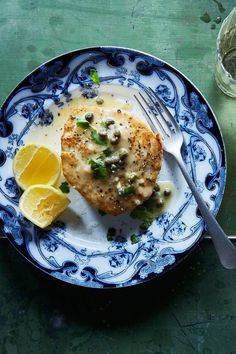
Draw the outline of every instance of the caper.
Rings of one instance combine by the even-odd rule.
[[[119,166],[122,167],[125,165],[125,160],[124,159],[120,159],[119,162]]]
[[[164,203],[163,199],[162,198],[158,198],[156,204],[157,207],[163,207]]]
[[[107,135],[107,130],[103,128],[101,128],[98,130],[98,134],[103,137],[106,137]]]
[[[128,150],[125,148],[121,148],[118,153],[119,153],[119,157],[122,159],[125,159],[128,155]]]
[[[117,165],[113,164],[111,166],[111,170],[113,173],[116,169],[117,171]]]
[[[113,119],[109,118],[108,117],[105,121],[106,126],[108,127],[110,125],[115,124],[115,121]]]
[[[121,134],[120,130],[116,129],[115,129],[113,133],[114,136],[116,137],[120,137],[121,135]]]
[[[119,161],[119,156],[115,155],[111,157],[113,158],[112,159],[113,163],[118,163]]]
[[[111,165],[112,163],[111,159],[109,157],[105,159],[105,164],[107,165]]]
[[[142,178],[140,179],[139,179],[138,183],[140,186],[144,186],[144,179]]]
[[[84,117],[85,117],[85,119],[90,122],[91,122],[94,117],[94,114],[91,112],[87,112]]]
[[[170,196],[171,194],[171,190],[169,188],[165,188],[164,193],[165,196]]]
[[[113,145],[118,144],[119,140],[119,138],[114,136],[110,138],[110,143]]]
[[[104,100],[100,97],[99,96],[96,100],[96,103],[100,105],[102,105],[104,102]]]
[[[156,183],[154,189],[154,191],[158,192],[159,190],[160,192],[160,187],[158,183]]]
[[[119,162],[119,156],[115,155],[108,157],[105,159],[105,162],[107,165],[116,164]]]
[[[134,172],[130,172],[127,177],[129,182],[134,182],[137,177],[137,174]]]

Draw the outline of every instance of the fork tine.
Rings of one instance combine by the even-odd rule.
[[[153,131],[156,132],[161,131],[165,137],[167,135],[169,138],[169,135],[164,129],[160,123],[159,123],[154,114],[150,109],[150,113],[152,114],[149,114],[137,96],[134,93],[134,97],[142,109],[146,116],[148,120],[148,121],[153,128]],[[143,95],[139,92],[139,94],[147,106],[148,108],[149,106],[149,104]],[[153,119],[152,117],[153,115]],[[158,129],[157,127],[158,125]]]
[[[165,116],[163,115],[161,110],[153,99],[149,92],[145,90],[145,92],[148,97],[154,106],[155,110],[158,112],[159,116],[158,122],[163,126],[163,128],[168,136],[169,138],[170,136],[170,135],[173,130],[173,128],[171,132],[171,129],[168,123],[169,123],[169,120],[166,120]],[[162,119],[163,123],[162,125],[160,122],[160,118]],[[148,102],[145,99],[145,103],[149,106]],[[140,94],[142,93],[139,93],[141,97],[144,97]],[[164,129],[164,125],[165,127],[167,129]],[[156,119],[157,121],[157,116]],[[168,129],[168,133],[167,131]]]
[[[142,109],[146,116],[150,125],[151,125],[154,132],[158,131],[157,130],[157,129],[148,113],[147,112],[143,105],[137,96],[134,93],[134,97]]]
[[[147,111],[139,99],[135,94],[134,96],[135,98],[141,107],[147,118],[149,123],[153,128],[154,133],[155,132],[159,132],[161,129],[161,131],[163,135],[167,135],[169,138],[169,135],[164,129],[160,123],[159,123],[151,109],[150,110],[150,112],[151,114],[148,113],[149,111]],[[149,104],[143,95],[139,92],[139,94],[140,96],[147,106],[149,109]]]
[[[164,107],[162,103],[159,98],[153,90],[149,87],[149,89],[153,94],[155,97],[157,101],[158,102],[155,102],[151,95],[149,91],[145,90],[145,91],[147,95],[150,99],[154,105],[155,108],[160,116],[163,120],[167,126],[170,132],[170,134],[172,133],[176,133],[177,129],[177,127],[173,124],[172,119],[173,118],[169,119],[170,112],[168,116],[169,117],[166,117],[167,113],[163,108]]]
[[[179,127],[174,118],[167,108],[162,102],[154,90],[150,87],[149,88],[149,89],[152,93],[156,99],[159,105],[168,118],[168,122],[169,120],[173,125],[177,132],[179,129]],[[164,117],[164,115],[163,118],[164,118],[166,122],[167,121]]]
[[[162,118],[167,125],[167,126],[169,130],[168,122],[165,117],[162,113],[162,112],[156,103],[153,98],[147,90],[145,90],[145,92],[146,94],[153,104],[158,113]]]
[[[162,118],[163,122],[161,122],[159,118],[158,120],[156,116],[150,107],[150,105],[148,101],[145,98],[141,92],[139,92],[139,94],[146,104],[150,109],[150,111],[153,117],[155,118],[154,121],[156,123],[160,126],[162,131],[169,137],[171,132],[170,128],[167,123],[167,122],[161,113],[161,112],[158,108],[156,104],[153,100],[151,96],[144,91],[149,99],[150,99],[154,106],[155,110],[159,113],[161,118]]]

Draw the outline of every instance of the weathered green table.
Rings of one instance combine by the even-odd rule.
[[[13,354],[50,353],[138,353],[223,354],[236,353],[236,271],[226,271],[220,266],[210,239],[204,240],[188,259],[167,277],[137,287],[112,291],[101,291],[78,288],[52,280],[42,274],[17,254],[7,240],[1,239],[0,247],[0,353]],[[30,71],[43,62],[63,52],[86,46],[109,45],[126,46],[146,51],[167,61],[178,68],[196,84],[208,100],[218,118],[225,140],[228,158],[228,174],[226,191],[218,219],[227,233],[231,235],[236,235],[236,173],[235,164],[236,142],[236,100],[228,98],[216,87],[213,75],[216,37],[220,26],[214,22],[219,15],[223,19],[235,4],[235,0],[228,0],[221,3],[215,0],[132,0],[102,0],[98,1],[42,0],[0,0],[0,45],[1,49],[0,70],[0,86],[1,102],[15,85]]]

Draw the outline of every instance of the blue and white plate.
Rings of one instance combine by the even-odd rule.
[[[200,239],[205,231],[205,224],[197,208],[195,201],[176,164],[171,157],[165,154],[159,179],[174,182],[175,192],[167,211],[155,220],[146,232],[140,234],[138,222],[127,215],[113,217],[108,215],[102,216],[75,191],[70,191],[71,206],[48,229],[41,230],[19,214],[18,201],[22,192],[15,182],[12,172],[12,159],[19,148],[26,143],[32,141],[46,144],[56,149],[60,154],[60,139],[67,110],[86,99],[81,97],[92,97],[97,94],[93,87],[89,73],[92,67],[97,69],[101,83],[98,94],[108,98],[114,105],[133,112],[143,119],[143,115],[133,100],[133,93],[148,86],[152,87],[174,115],[184,134],[186,145],[183,155],[187,167],[198,189],[208,203],[212,213],[216,214],[220,206],[224,190],[226,177],[226,167],[225,150],[222,135],[216,119],[210,107],[202,95],[190,81],[172,66],[150,55],[131,49],[112,47],[99,47],[79,50],[62,55],[42,65],[24,79],[13,91],[5,101],[0,111],[0,224],[5,234],[19,252],[40,269],[54,277],[70,283],[87,287],[101,288],[122,287],[134,285],[159,276],[177,264],[183,259]],[[117,234],[113,241],[108,241],[106,237],[107,229],[112,226],[116,228]],[[139,242],[133,245],[129,237],[133,234],[139,234]]]

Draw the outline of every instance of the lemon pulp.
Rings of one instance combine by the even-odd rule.
[[[59,156],[55,152],[48,148],[44,146],[35,144],[27,144],[19,150],[15,157],[13,161],[13,171],[16,181],[23,190],[32,185],[39,184],[43,184],[54,185],[57,181],[61,173],[61,162]]]
[[[39,184],[28,187],[22,195],[19,202],[19,207],[21,212],[26,218],[39,227],[44,228],[52,223],[58,215],[66,209],[70,202],[67,196],[57,189],[51,186]]]

